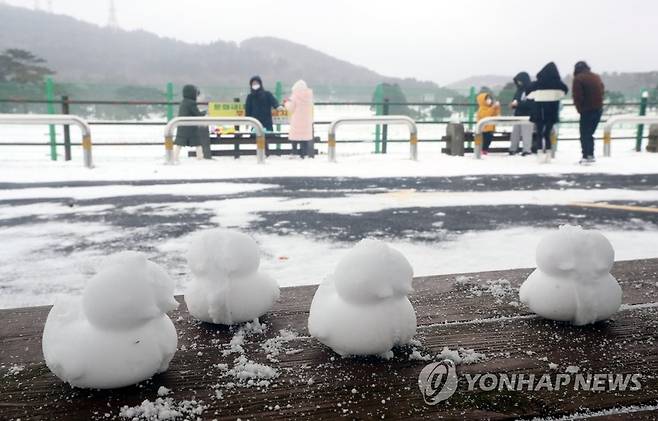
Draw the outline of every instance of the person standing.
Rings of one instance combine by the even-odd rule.
[[[273,131],[272,110],[281,107],[272,93],[264,89],[262,81],[259,76],[255,76],[250,79],[250,86],[251,90],[246,100],[245,107],[245,116],[252,117],[260,121],[264,128],[269,131]]]
[[[179,163],[180,150],[183,146],[196,148],[196,153],[197,159],[203,159],[203,153],[201,143],[199,128],[194,126],[183,126],[177,128],[177,132],[175,140],[174,155],[174,162]],[[182,93],[184,99],[180,102],[178,117],[198,117],[206,115],[198,109],[197,100],[200,93],[197,87],[193,85],[184,85]]]
[[[559,115],[560,101],[568,92],[568,88],[561,79],[558,68],[554,62],[550,62],[543,67],[537,75],[537,80],[531,84],[528,97],[536,102],[531,120],[535,123],[537,132],[537,141],[536,150],[541,152],[539,156],[539,160],[546,163],[550,162],[551,138],[553,130],[555,124],[559,122]]]
[[[575,64],[572,90],[573,100],[580,117],[579,125],[580,129],[580,139],[582,151],[582,155],[581,164],[587,164],[595,162],[594,153],[594,134],[599,123],[603,112],[604,85],[599,75],[592,72],[588,64],[584,61],[580,61]]]
[[[527,72],[520,72],[512,79],[517,89],[510,107],[514,110],[514,116],[532,116],[534,101],[527,98],[531,83],[531,78]],[[525,156],[531,153],[533,133],[534,129],[533,125],[528,124],[514,125],[512,129],[509,155],[518,153],[519,145],[522,140],[523,150],[522,155]]]
[[[479,121],[487,117],[495,117],[500,115],[500,103],[494,100],[494,98],[489,93],[483,92],[476,97],[478,108],[476,118]],[[495,124],[484,125],[482,132],[482,139],[483,143],[482,148],[482,154],[486,155],[488,154],[490,145],[492,141],[495,130]]]
[[[284,102],[284,105],[291,114],[290,119],[289,140],[300,143],[300,155],[302,159],[306,156],[313,157],[313,151],[314,147],[313,142],[313,92],[302,79],[293,84],[291,97]]]

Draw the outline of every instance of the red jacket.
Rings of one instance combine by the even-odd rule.
[[[572,90],[574,103],[579,113],[603,109],[604,85],[598,75],[590,71],[584,71],[574,77]]]

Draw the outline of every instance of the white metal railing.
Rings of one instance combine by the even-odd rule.
[[[493,124],[499,124],[511,126],[518,125],[523,125],[534,124],[530,121],[528,116],[498,116],[494,117],[486,117],[477,122],[475,130],[474,153],[476,160],[481,158],[483,139],[482,133],[485,126]]]
[[[615,125],[625,123],[632,123],[637,125],[642,124],[658,123],[658,116],[644,116],[624,115],[609,117],[604,127],[604,156],[607,157],[611,156],[611,152],[612,130]]]
[[[11,125],[74,125],[80,128],[82,135],[83,158],[85,167],[93,169],[92,152],[91,129],[87,121],[75,115],[59,114],[0,114],[0,124]]]
[[[407,116],[398,116],[393,115],[389,116],[366,117],[360,118],[340,118],[333,121],[330,125],[328,131],[328,154],[330,162],[336,162],[336,132],[338,128],[343,125],[383,124],[402,124],[408,126],[410,133],[410,159],[416,161],[418,158],[418,129],[415,121]]]
[[[239,125],[244,125],[252,127],[256,133],[257,160],[260,165],[265,162],[265,150],[266,146],[265,129],[259,121],[251,117],[177,117],[168,122],[165,128],[164,134],[165,138],[166,160],[168,164],[173,164],[174,129],[183,126],[208,126],[212,124]]]

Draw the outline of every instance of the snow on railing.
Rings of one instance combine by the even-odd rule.
[[[360,118],[340,118],[333,121],[330,125],[328,131],[328,154],[330,162],[336,162],[336,131],[339,126],[346,125],[375,124],[404,124],[409,128],[410,134],[410,159],[416,161],[418,158],[418,129],[415,121],[407,116],[399,115],[393,115],[389,116],[366,117]]]
[[[244,125],[252,127],[256,133],[257,158],[259,165],[265,162],[265,148],[266,144],[265,133],[265,129],[259,121],[251,117],[177,117],[168,122],[165,128],[165,140],[166,158],[167,164],[173,164],[174,129],[181,126],[208,126],[212,124],[223,125]]]
[[[93,168],[92,151],[91,130],[87,121],[75,115],[59,114],[0,114],[0,124],[11,125],[74,125],[80,128],[83,137],[82,142],[84,162],[85,167],[89,168]]]
[[[530,121],[528,116],[498,116],[494,117],[486,117],[477,122],[475,130],[474,155],[476,159],[481,159],[482,146],[483,140],[482,134],[483,130],[486,125],[496,124],[509,125],[507,126],[534,124],[530,122]]]
[[[658,123],[658,116],[646,116],[626,115],[612,116],[608,119],[604,127],[604,157],[611,157],[611,152],[612,130],[614,125],[626,123],[632,123],[638,125],[643,124]]]

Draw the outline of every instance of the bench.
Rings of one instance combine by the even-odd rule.
[[[466,146],[469,142],[473,145],[474,139],[474,132],[464,132],[464,144],[463,153],[473,153],[475,148]],[[511,132],[494,132],[494,136],[492,141],[492,145],[499,142],[510,142],[511,138]],[[441,138],[442,143],[444,141],[447,146],[441,149],[442,153],[450,155],[455,155],[452,150],[452,140],[451,136],[447,134]],[[490,147],[488,151],[495,153],[500,152],[509,153],[509,146],[507,147]]]
[[[94,391],[72,389],[57,379],[45,366],[41,351],[41,335],[50,306],[0,310],[0,404],[4,419],[80,420],[114,418],[123,405],[136,406],[146,399],[156,401],[160,385],[169,388],[174,401],[195,399],[207,406],[203,414],[203,419],[324,419],[340,417],[355,418],[499,418],[562,417],[585,411],[612,411],[607,419],[623,419],[632,416],[638,419],[655,419],[658,394],[658,259],[615,262],[612,272],[624,289],[624,307],[610,321],[580,328],[537,318],[517,303],[516,290],[532,269],[521,269],[416,278],[410,298],[417,313],[419,345],[395,350],[395,357],[388,360],[373,358],[343,359],[308,335],[307,326],[308,311],[316,286],[282,288],[280,299],[271,313],[260,319],[268,326],[265,332],[246,337],[243,345],[247,359],[274,367],[279,374],[268,387],[226,387],[227,381],[215,364],[233,365],[237,354],[223,354],[237,329],[196,322],[191,319],[180,296],[181,307],[170,314],[178,331],[179,349],[166,372],[138,385],[116,390]],[[568,366],[577,366],[582,373],[642,373],[641,391],[585,392],[566,387],[556,391],[468,391],[464,375],[489,373],[526,374],[564,373]],[[483,360],[457,366],[460,386],[449,400],[433,406],[425,404],[418,386],[418,375],[428,362],[413,353],[413,348],[422,356],[439,354],[446,347],[453,351],[462,348],[484,354]],[[267,339],[280,344],[280,352],[272,362],[262,346]],[[277,342],[281,328],[297,332],[296,338]],[[509,295],[491,285],[504,285],[509,280]],[[9,373],[12,366],[24,367],[17,372]],[[558,370],[550,370],[549,363],[558,364]]]
[[[256,156],[256,139],[254,134],[246,132],[237,132],[233,134],[210,135],[210,143],[212,156],[233,156],[236,160],[242,156]],[[290,141],[286,133],[266,133],[266,156],[275,155],[275,156],[290,155],[295,155],[299,154],[297,142]],[[196,157],[196,151],[193,149],[187,152],[189,157]],[[320,142],[320,137],[314,137],[314,143]],[[314,149],[314,156],[319,153],[316,147]],[[272,148],[272,146],[287,146],[279,148]],[[213,145],[219,146],[221,148],[213,148]]]

